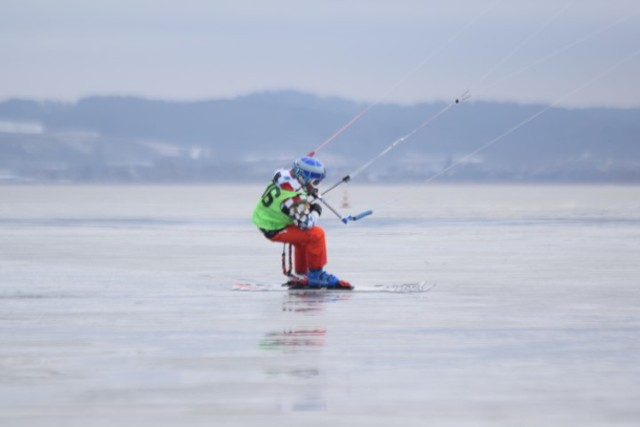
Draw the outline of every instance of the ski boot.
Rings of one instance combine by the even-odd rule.
[[[353,286],[349,282],[339,279],[335,276],[321,269],[319,270],[310,270],[306,276],[307,282],[307,286],[310,288],[343,289],[348,290],[353,289]]]

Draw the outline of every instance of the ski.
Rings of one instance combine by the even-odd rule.
[[[240,280],[236,280],[232,286],[232,290],[237,291],[253,292],[262,291],[273,291],[280,290],[284,288],[288,290],[295,291],[301,290],[308,291],[349,291],[354,290],[353,286],[347,282],[341,280],[338,286],[323,286],[319,287],[315,286],[310,286],[307,284],[305,279],[291,278],[286,282],[279,285],[254,281]]]
[[[275,283],[266,283],[261,281],[251,280],[236,280],[232,287],[232,291],[259,292],[270,292],[286,290],[292,292],[298,291],[319,292],[337,292],[352,291],[374,293],[416,294],[422,294],[430,292],[437,286],[437,283],[424,281],[418,282],[390,283],[359,286],[357,290],[351,285],[346,282],[346,286],[332,287],[312,287],[299,280],[290,280],[282,284]]]

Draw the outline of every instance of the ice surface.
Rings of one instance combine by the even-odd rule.
[[[280,283],[280,246],[266,241],[248,221],[262,187],[221,187],[0,186],[0,426],[316,426],[337,425],[360,426],[637,426],[640,419],[640,187],[595,186],[493,186],[349,187],[350,209],[341,207],[343,195],[338,189],[326,198],[339,211],[352,214],[372,207],[375,215],[345,226],[327,210],[322,217],[329,243],[329,271],[355,283],[355,292],[289,293],[277,287],[267,292],[233,292],[236,279]],[[425,292],[377,292],[379,285],[400,285],[423,282]]]

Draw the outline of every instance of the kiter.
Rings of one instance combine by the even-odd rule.
[[[271,181],[262,195],[252,215],[252,221],[270,241],[293,245],[295,258],[294,265],[299,284],[310,287],[351,288],[349,283],[324,270],[327,260],[327,254],[324,230],[317,224],[322,212],[322,207],[319,202],[318,187],[326,174],[325,166],[321,161],[313,157],[305,156],[295,160],[292,169],[280,169],[276,171]]]

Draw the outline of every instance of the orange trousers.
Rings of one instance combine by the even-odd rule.
[[[269,240],[276,242],[288,243],[294,245],[295,265],[295,272],[298,274],[306,274],[309,269],[317,270],[322,268],[327,264],[327,260],[325,236],[324,230],[320,227],[316,226],[308,230],[303,230],[293,226],[289,226]]]

